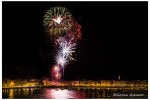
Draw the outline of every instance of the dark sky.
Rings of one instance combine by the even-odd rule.
[[[2,78],[37,78],[50,77],[50,68],[54,63],[53,56],[54,49],[48,39],[43,27],[42,23],[43,17],[46,11],[51,7],[58,6],[62,6],[67,8],[82,27],[82,41],[78,42],[76,51],[77,55],[75,58],[78,60],[72,64],[67,65],[65,71],[65,75],[64,79],[117,79],[119,74],[123,80],[127,80],[146,79],[147,81],[148,75],[148,2],[3,2],[2,5]]]

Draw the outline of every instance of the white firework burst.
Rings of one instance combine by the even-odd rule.
[[[76,47],[75,49],[76,44],[75,43],[73,44],[70,42],[64,41],[60,43],[60,50],[61,54],[65,57],[63,58],[67,58],[69,61],[73,61],[74,60],[73,56],[73,52],[74,54],[75,52]]]
[[[60,64],[62,68],[63,67],[67,64],[68,60],[59,52],[56,56],[56,62],[59,66]]]

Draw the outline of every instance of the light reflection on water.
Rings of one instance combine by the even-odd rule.
[[[38,98],[45,99],[43,98],[48,99],[67,99],[72,98],[72,99],[93,98],[148,98],[147,94],[148,94],[147,90],[127,90],[123,89],[125,90],[117,89],[113,90],[109,89],[104,89],[96,88],[98,89],[93,88],[89,89],[90,88],[65,88],[67,89],[59,88],[22,88],[18,89],[3,89],[2,92],[2,97],[5,98],[13,99],[14,98]],[[124,96],[118,97],[114,97],[113,95],[114,93],[127,94],[131,93],[144,94],[144,96],[140,97],[122,97]]]
[[[14,98],[13,95],[14,97],[14,93],[13,89],[10,89],[9,95],[9,99],[13,99]]]
[[[85,98],[85,94],[78,91],[72,90],[62,89],[64,90],[60,89],[48,89],[44,90],[43,94],[40,96],[45,96],[43,98],[59,99],[63,99],[76,98]]]

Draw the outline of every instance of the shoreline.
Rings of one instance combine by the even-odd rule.
[[[2,87],[2,89],[15,89],[28,88],[75,88],[88,89],[94,89],[92,88],[97,89],[131,89],[135,90],[139,89],[144,90],[142,89],[147,90],[148,90],[148,87],[118,87],[106,86],[108,87],[100,86],[31,86],[33,87],[29,86],[27,87]]]

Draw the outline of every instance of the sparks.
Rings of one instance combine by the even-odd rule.
[[[73,53],[75,53],[75,48],[76,44],[75,43],[73,44],[72,45],[71,41],[65,41],[67,40],[63,38],[59,38],[58,40],[58,44],[59,48],[58,47],[57,53],[58,55],[56,57],[56,62],[59,66],[60,64],[63,70],[63,77],[64,75],[64,70],[65,66],[69,61],[73,61],[74,59],[72,56]]]
[[[67,62],[68,62],[66,58],[63,56],[65,55],[59,54],[56,56],[56,63],[60,65],[62,66],[60,67],[64,67],[64,64],[65,66]]]
[[[59,66],[57,65],[55,65],[54,68],[55,71],[59,71]]]
[[[62,42],[60,45],[60,51],[64,57],[71,61],[71,60],[75,60],[74,59],[72,56],[73,53],[75,53],[75,48],[76,44],[72,44],[69,42],[70,43],[66,42]]]
[[[53,19],[56,23],[60,24],[63,18],[60,17],[62,16],[59,16],[55,19]]]
[[[51,74],[53,79],[58,80],[61,78],[61,69],[59,65],[55,65],[52,67]]]
[[[62,36],[66,34],[67,34],[68,31],[72,28],[72,24],[73,24],[71,20],[72,20],[72,16],[70,12],[69,12],[67,8],[63,7],[59,7],[55,6],[57,7],[52,7],[48,10],[47,11],[45,15],[44,16],[43,23],[46,33],[47,31],[49,35],[53,37],[57,37]]]
[[[73,56],[74,56],[77,42],[79,40],[81,40],[81,27],[77,22],[72,16],[72,15],[68,10],[67,8],[63,7],[59,7],[55,6],[57,7],[52,7],[48,10],[44,16],[43,23],[45,30],[51,38],[49,39],[53,42],[54,42],[56,49],[55,64],[52,69],[51,71],[52,77],[53,79],[60,80],[62,74],[61,74],[63,71],[63,78],[64,76],[64,70],[66,65],[69,64],[70,61],[74,61],[75,60]]]

